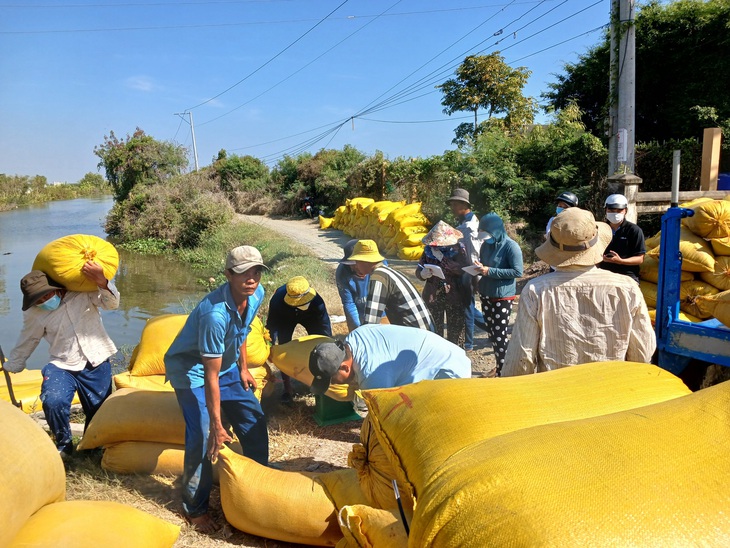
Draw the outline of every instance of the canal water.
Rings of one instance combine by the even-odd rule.
[[[19,286],[20,279],[31,270],[36,255],[47,243],[62,236],[80,233],[106,237],[102,226],[107,213],[113,205],[112,197],[100,197],[51,202],[19,208],[8,212],[0,212],[0,345],[7,356],[15,345],[22,326],[22,296]],[[189,312],[206,292],[197,281],[199,277],[184,264],[167,257],[140,255],[120,250],[120,267],[114,281],[121,294],[120,309],[113,311],[101,311],[105,328],[118,347],[128,350],[137,343],[147,319],[165,313]],[[48,345],[42,341],[27,363],[29,369],[41,369],[48,361]]]

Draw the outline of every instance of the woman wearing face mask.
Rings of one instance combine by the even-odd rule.
[[[606,218],[613,232],[613,237],[604,254],[604,259],[598,266],[603,269],[629,276],[638,283],[640,266],[643,262],[646,251],[643,231],[635,224],[625,220],[628,204],[626,197],[620,194],[613,194],[608,197],[604,203],[606,214]]]
[[[433,319],[436,333],[443,337],[446,323],[446,339],[462,348],[465,341],[465,307],[471,299],[471,290],[462,284],[463,272],[462,267],[468,265],[469,261],[464,247],[459,241],[462,237],[461,232],[440,220],[422,240],[425,245],[424,251],[416,270],[416,277],[426,282],[422,294],[423,299]],[[432,265],[440,270],[429,269],[425,265]]]
[[[301,325],[306,331],[308,335],[317,335],[332,336],[331,324],[328,312],[323,299],[310,285],[306,278],[299,275],[290,279],[287,284],[278,288],[270,299],[266,327],[269,331],[274,344],[282,344],[291,342],[296,325]],[[282,373],[282,379],[284,386],[284,392],[282,396],[282,403],[290,403],[293,396],[293,391],[289,376]]]
[[[517,243],[507,236],[504,223],[497,214],[491,213],[482,217],[479,225],[480,237],[484,240],[480,253],[480,265],[482,278],[478,284],[487,331],[494,351],[496,363],[496,375],[499,376],[503,365],[508,343],[507,330],[513,303],[516,293],[516,279],[523,275],[523,258],[521,249]]]
[[[82,273],[97,285],[97,291],[87,292],[68,291],[40,271],[35,270],[23,277],[20,284],[23,295],[23,327],[17,344],[3,368],[11,372],[19,372],[25,368],[26,362],[43,337],[49,344],[50,361],[44,368],[40,396],[45,416],[61,457],[65,460],[74,450],[69,422],[72,399],[77,391],[88,423],[111,391],[111,367],[108,358],[118,351],[103,327],[99,309],[111,310],[118,308],[120,296],[114,284],[106,279],[101,266],[89,261],[82,268]]]

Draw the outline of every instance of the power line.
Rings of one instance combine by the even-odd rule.
[[[185,110],[192,110],[206,104],[219,97],[236,87],[258,72],[276,59],[323,23],[328,17],[337,11],[350,0],[344,0],[333,10],[306,31],[268,60],[234,84],[230,86],[221,92],[198,104]]]
[[[440,119],[424,120],[412,120],[408,121],[392,120],[387,120],[375,119],[364,117],[358,117],[359,120],[382,123],[397,124],[420,124],[427,123],[450,122],[456,120],[473,119],[473,116],[469,115],[470,116],[456,117],[452,117]]]

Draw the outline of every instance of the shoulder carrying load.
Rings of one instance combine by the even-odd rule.
[[[670,373],[653,365],[629,362],[604,362],[569,367],[533,375],[491,379],[453,379],[421,382],[399,388],[362,391],[368,407],[372,429],[395,472],[399,483],[402,497],[419,497],[426,482],[442,465],[448,457],[475,442],[532,426],[596,416],[639,407],[685,395],[691,393],[681,380]],[[489,412],[485,413],[484,402],[490,402]]]
[[[30,414],[42,411],[42,403],[40,399],[40,394],[43,377],[41,370],[32,370],[26,369],[17,373],[9,373],[15,398],[21,405],[24,413]],[[8,388],[6,378],[4,374],[0,374],[0,400],[11,402],[10,394]],[[80,404],[77,392],[73,399],[72,404]]]
[[[717,238],[717,239],[730,237],[730,202],[726,200],[710,200],[693,206],[694,215],[683,219],[683,224],[687,226],[691,231],[700,237],[710,239]]]
[[[712,315],[726,326],[730,327],[730,290],[715,294],[697,297],[695,304],[705,316]]]
[[[680,283],[680,293],[679,297],[680,303],[680,309],[684,312],[693,316],[705,319],[711,317],[704,313],[696,303],[697,298],[701,296],[710,296],[719,293],[719,290],[707,283],[699,280],[684,282]]]
[[[635,410],[522,430],[475,443],[449,458],[426,484],[411,526],[409,546],[453,547],[516,546],[726,546],[730,541],[730,458],[730,383],[723,383],[689,395]]]
[[[10,403],[0,402],[0,482],[0,504],[3,509],[2,527],[0,527],[0,546],[8,546],[26,521],[41,508],[46,505],[64,500],[66,491],[66,477],[63,463],[53,442],[38,424]]]
[[[682,265],[682,270],[693,272],[714,271],[715,258],[707,241],[696,235],[683,226],[680,230],[680,238],[679,249],[683,256]],[[660,247],[656,247],[647,252],[648,256],[659,259]]]
[[[658,283],[659,266],[657,258],[646,255],[640,267],[640,273],[639,275],[640,279],[656,284]],[[690,281],[694,279],[694,274],[691,272],[681,271],[681,281]]]
[[[702,272],[699,277],[704,281],[710,284],[720,290],[730,290],[730,257],[726,256],[718,256],[716,259],[714,272]]]
[[[96,236],[79,234],[62,237],[51,242],[41,249],[33,264],[32,269],[42,271],[69,290],[81,292],[98,291],[97,286],[80,271],[87,261],[92,261],[102,266],[105,277],[110,281],[115,275],[119,265],[119,254],[112,244]]]
[[[117,546],[133,546],[137,548],[170,548],[175,544],[180,532],[179,527],[128,505],[107,501],[66,501],[45,506],[29,519],[9,546],[13,548],[36,546],[45,546],[91,548]]]

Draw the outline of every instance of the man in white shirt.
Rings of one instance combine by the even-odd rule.
[[[53,435],[61,457],[65,459],[74,451],[70,427],[70,406],[77,391],[88,423],[111,391],[111,366],[108,358],[118,351],[103,327],[99,309],[111,310],[118,308],[120,296],[114,284],[105,278],[102,267],[94,262],[87,262],[82,268],[82,273],[99,287],[97,291],[87,292],[68,291],[41,271],[35,270],[23,277],[20,283],[23,299],[24,323],[18,341],[3,369],[12,372],[25,370],[27,360],[43,337],[49,344],[50,362],[42,369],[43,379],[40,397],[47,422]]]

